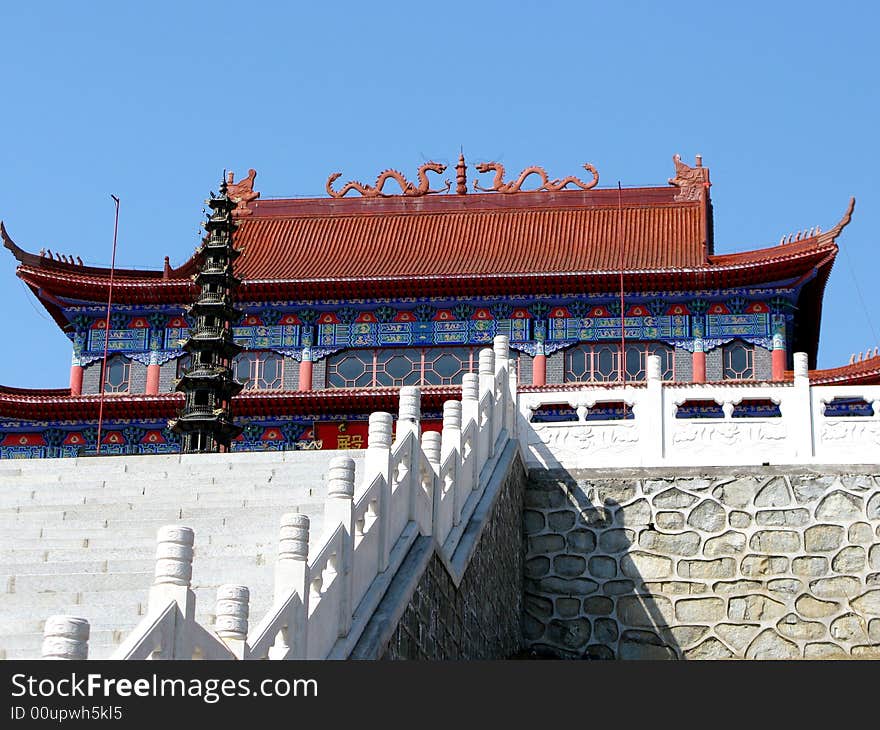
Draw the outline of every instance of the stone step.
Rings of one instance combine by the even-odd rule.
[[[108,590],[137,589],[147,589],[153,581],[153,571],[134,573],[94,573],[90,574],[66,572],[62,574],[16,574],[6,581],[7,592],[20,594],[71,593],[92,592]]]

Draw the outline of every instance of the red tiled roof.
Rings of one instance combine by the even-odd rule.
[[[237,262],[237,274],[244,280],[287,280],[466,276],[627,270],[631,271],[706,266],[707,246],[703,202],[674,202],[675,187],[625,190],[618,213],[616,190],[570,191],[555,193],[485,194],[414,199],[405,198],[304,201],[255,201],[252,216],[243,219],[235,241],[244,253]]]
[[[811,385],[859,385],[880,384],[880,356],[873,356],[860,361],[837,367],[810,371],[809,377]]]

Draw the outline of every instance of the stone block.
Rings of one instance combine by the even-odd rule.
[[[866,506],[866,517],[870,520],[876,520],[880,519],[880,491],[878,493],[871,496],[868,500]],[[877,530],[880,530],[879,526]]]
[[[594,481],[591,485],[595,488],[596,500],[599,503],[604,504],[610,501],[619,505],[627,502],[633,499],[638,493],[638,481],[622,479],[620,480]]]
[[[566,541],[563,536],[555,534],[544,534],[528,538],[529,554],[550,554],[562,551],[566,545]]]
[[[734,531],[728,531],[719,536],[707,539],[703,549],[704,556],[713,557],[729,555],[737,555],[745,550],[746,542],[746,534]]]
[[[604,660],[611,660],[615,659],[615,652],[607,645],[594,644],[587,647],[583,655],[585,659],[601,661]]]
[[[711,579],[714,578],[732,578],[736,572],[736,561],[732,558],[721,558],[713,560],[682,560],[678,562],[677,569],[678,575],[683,578]]]
[[[594,621],[592,640],[604,644],[611,644],[617,641],[619,634],[617,622],[615,620],[606,618],[599,618]]]
[[[863,513],[864,502],[862,498],[841,490],[837,490],[829,494],[822,499],[815,510],[815,517],[819,520],[844,521],[851,521],[859,518]]]
[[[810,583],[810,590],[812,594],[821,599],[848,598],[852,598],[858,595],[861,591],[861,584],[858,579],[848,576],[837,576],[828,578],[822,578],[815,580]]]
[[[880,543],[871,546],[868,553],[868,563],[871,570],[880,570]]]
[[[801,546],[800,533],[789,530],[760,530],[753,535],[749,543],[752,550],[763,553],[790,553],[797,552]]]
[[[741,593],[751,591],[758,591],[763,587],[763,583],[759,581],[741,579],[730,581],[720,581],[713,584],[713,592],[720,595],[729,595],[737,593]]]
[[[578,615],[580,612],[581,601],[579,599],[567,597],[556,598],[556,611],[559,616],[563,618],[572,618]]]
[[[709,631],[709,626],[695,625],[679,625],[669,627],[668,633],[680,648],[686,648],[691,646],[704,637]]]
[[[870,524],[863,522],[856,522],[849,526],[848,533],[848,542],[855,544],[860,544],[865,545],[873,541],[873,531]]]
[[[792,488],[796,499],[799,504],[806,504],[817,500],[822,497],[836,481],[836,477],[829,475],[822,476],[806,475],[793,475],[791,479]]]
[[[617,575],[617,564],[614,559],[606,556],[595,556],[589,559],[588,570],[588,575],[593,578],[612,578]]]
[[[660,511],[655,516],[655,523],[658,529],[671,531],[682,530],[685,524],[684,517],[680,512],[672,511]]]
[[[553,569],[556,574],[566,577],[574,577],[582,575],[586,569],[587,563],[585,558],[574,555],[559,555],[553,558]]]
[[[793,497],[784,476],[777,476],[770,479],[760,490],[756,495],[754,501],[754,505],[759,508],[778,507],[785,507],[793,503]]]
[[[530,594],[524,595],[524,610],[528,613],[539,618],[549,618],[553,612],[553,604],[551,600],[543,597]]]
[[[640,499],[630,504],[622,507],[615,512],[614,516],[617,523],[624,526],[642,527],[650,523],[652,518],[652,511],[647,499]]]
[[[565,537],[565,543],[568,549],[580,553],[589,553],[594,551],[596,546],[596,537],[594,531],[583,529],[576,529],[568,532]]]
[[[729,523],[732,528],[740,529],[747,528],[752,524],[752,518],[749,513],[741,511],[731,511],[728,517]]]
[[[880,644],[872,645],[854,646],[852,649],[852,656],[856,659],[880,659]]]
[[[610,527],[613,522],[613,517],[610,510],[604,507],[589,507],[581,510],[580,517],[584,524],[590,527],[599,528]]]
[[[629,578],[648,579],[666,578],[671,576],[673,564],[672,559],[639,551],[631,551],[621,557],[620,562],[621,572]]]
[[[675,487],[654,495],[652,502],[655,509],[682,509],[690,506],[698,501],[698,497],[684,492]]]
[[[610,529],[600,532],[598,541],[599,547],[603,552],[612,553],[617,553],[629,550],[635,541],[635,534],[632,530],[624,529]]]
[[[746,652],[746,659],[770,660],[775,659],[794,659],[800,657],[800,652],[796,644],[782,637],[772,629],[766,629],[753,640]]]
[[[729,619],[733,621],[757,621],[777,619],[785,613],[785,604],[760,594],[751,594],[749,595],[732,597],[729,599],[728,614]]]
[[[779,634],[786,638],[797,641],[815,640],[821,638],[825,635],[826,631],[825,625],[819,622],[805,620],[793,613],[789,613],[777,622],[776,627]]]
[[[639,546],[645,549],[668,555],[692,556],[698,553],[701,540],[700,535],[695,532],[673,533],[664,533],[653,530],[643,530],[639,536]]]
[[[545,624],[528,613],[524,615],[523,622],[523,628],[524,638],[529,641],[534,641],[541,638],[545,631]]]
[[[711,637],[694,648],[685,651],[684,658],[691,660],[718,660],[731,659],[735,657],[735,653],[718,639]]]
[[[847,653],[843,648],[836,644],[829,642],[817,642],[813,643],[808,643],[804,648],[804,659],[835,659],[848,657]]]
[[[833,620],[830,626],[830,636],[836,640],[851,643],[860,643],[869,642],[869,638],[867,624],[864,618],[854,613],[848,613]]]
[[[803,589],[803,585],[802,581],[792,578],[780,578],[768,581],[767,586],[767,590],[772,593],[777,594],[781,598],[785,599],[794,597],[801,593]]]
[[[691,527],[704,532],[721,532],[727,525],[727,514],[722,506],[713,499],[705,499],[693,508],[688,516],[687,522]]]
[[[525,564],[525,576],[532,578],[538,578],[547,575],[550,570],[551,562],[549,558],[543,556],[539,556],[527,560]]]
[[[525,532],[530,535],[541,532],[545,529],[545,516],[540,512],[532,510],[526,510],[523,515]]]
[[[715,626],[715,632],[725,643],[731,647],[738,653],[743,651],[758,633],[760,629],[760,625],[739,623],[734,624],[720,623]]]
[[[614,603],[611,599],[604,596],[593,596],[583,599],[583,613],[589,616],[599,616],[610,615],[614,609]]]
[[[828,552],[836,550],[840,547],[843,541],[845,533],[845,529],[838,525],[831,525],[823,524],[810,527],[805,531],[804,536],[805,549],[810,552]]]
[[[590,639],[591,631],[590,622],[584,618],[568,620],[554,619],[548,623],[544,640],[568,650],[576,650],[584,648]]]
[[[749,506],[758,490],[759,482],[758,478],[754,477],[741,477],[725,483],[714,488],[711,493],[717,499],[727,506],[733,508],[741,508]]]
[[[633,581],[626,579],[619,580],[614,580],[605,582],[602,587],[602,593],[607,596],[614,596],[632,593],[635,589],[635,585]]]
[[[805,509],[799,508],[797,509],[775,510],[761,510],[756,513],[756,524],[760,526],[787,527],[796,527],[803,526],[809,523],[810,519],[810,512]]]
[[[817,599],[810,595],[805,593],[798,597],[795,602],[795,607],[798,613],[807,618],[826,618],[836,613],[840,604],[833,601],[826,601]]]
[[[617,618],[623,626],[636,628],[645,627],[667,626],[673,621],[673,603],[667,598],[662,596],[644,595],[637,596],[621,596],[617,602]]]
[[[643,590],[648,593],[664,595],[691,595],[703,593],[707,591],[707,587],[706,583],[686,581],[662,581],[658,582],[646,582],[642,584]]]
[[[818,577],[827,574],[829,567],[828,559],[823,556],[804,556],[793,559],[792,564],[792,573],[799,576],[814,577]]]
[[[638,630],[627,630],[622,633],[619,643],[619,658],[625,660],[645,659],[650,660],[671,660],[677,658],[675,651],[671,648],[654,632]]]
[[[646,495],[656,494],[664,491],[675,484],[675,479],[647,479],[642,482],[642,492]]]
[[[831,564],[834,572],[841,573],[857,573],[863,570],[867,562],[866,550],[860,546],[849,546],[840,550],[834,557]],[[878,561],[880,561],[880,555],[878,555]]]
[[[539,590],[544,593],[566,596],[571,596],[588,595],[595,592],[598,588],[598,584],[594,581],[583,578],[568,579],[551,576],[539,580],[538,583]]]
[[[675,605],[675,616],[678,621],[689,622],[714,622],[722,620],[725,616],[725,603],[723,599],[715,597],[697,598],[679,599]]]
[[[880,642],[880,619],[871,619],[868,623],[868,630],[869,640],[872,642]]]
[[[576,518],[576,513],[572,510],[561,510],[552,512],[547,515],[547,522],[549,529],[553,531],[564,532],[570,529],[574,526]]]
[[[850,604],[859,614],[871,616],[880,616],[880,589],[872,589],[850,601]]]

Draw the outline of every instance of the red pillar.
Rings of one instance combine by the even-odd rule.
[[[159,385],[160,365],[151,363],[147,368],[146,381],[146,394],[158,394],[159,390]]]
[[[784,377],[786,361],[785,338],[785,323],[782,315],[774,315],[771,360],[771,366],[772,370],[771,377],[772,381],[782,381]]]
[[[312,390],[312,385],[313,365],[310,353],[306,350],[304,350],[299,367],[299,391],[307,391]]]
[[[70,375],[70,389],[71,395],[81,395],[82,391],[83,375],[83,368],[78,358],[74,356],[72,361]]]
[[[692,357],[692,382],[697,383],[706,383],[706,354],[703,350],[702,341],[695,341],[695,348]]]
[[[535,355],[533,360],[532,369],[533,385],[546,385],[546,355],[541,351]]]

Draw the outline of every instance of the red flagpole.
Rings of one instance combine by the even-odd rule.
[[[110,194],[115,203],[115,217],[113,241],[107,306],[105,322],[104,347],[100,386],[99,409],[96,450],[96,455],[100,454],[102,430],[104,400],[109,340],[110,318],[113,288],[115,268],[120,200],[117,196]]]
[[[619,380],[624,386],[626,378],[625,324],[624,293],[624,246],[622,232],[622,189],[620,181],[618,181],[618,199],[617,222],[618,250],[620,273],[620,312],[621,334],[621,346],[619,376]]]

